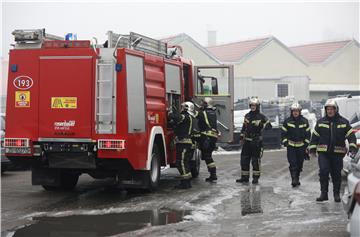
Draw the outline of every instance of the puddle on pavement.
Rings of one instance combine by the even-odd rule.
[[[191,211],[182,211],[163,209],[158,210],[148,210],[137,212],[117,213],[101,215],[77,215],[62,217],[36,217],[32,219],[35,223],[17,230],[13,236],[16,237],[29,237],[33,236],[40,237],[56,237],[61,236],[74,237],[83,236],[92,237],[109,236],[136,230],[149,226],[165,225],[175,223],[182,221],[184,216],[189,215]]]
[[[242,216],[248,215],[251,214],[263,213],[263,210],[261,206],[261,192],[264,192],[264,190],[260,190],[259,188],[253,187],[243,191],[242,191],[240,196],[241,198],[241,212]]]

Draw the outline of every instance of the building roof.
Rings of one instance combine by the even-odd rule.
[[[241,60],[244,57],[253,51],[267,42],[272,38],[270,37],[264,37],[266,38],[261,38],[250,40],[241,41],[225,44],[207,47],[207,49],[222,61],[227,62],[233,62]]]
[[[221,64],[221,61],[213,54],[199,43],[193,39],[193,38],[188,35],[184,33],[179,34],[174,36],[170,36],[165,38],[159,39],[162,41],[168,44],[169,45],[177,45],[186,40],[190,41],[193,45],[216,62],[216,63]]]
[[[325,42],[296,46],[290,48],[293,52],[301,57],[309,63],[312,64],[319,64],[323,63],[342,49],[349,44],[353,40],[345,40],[341,41]]]
[[[207,49],[223,62],[237,63],[241,63],[249,58],[257,52],[262,49],[271,42],[275,42],[281,47],[295,58],[305,65],[308,65],[306,61],[305,61],[291,50],[279,40],[273,36],[267,36],[269,37],[256,38],[258,39],[245,40],[232,43],[207,47]]]

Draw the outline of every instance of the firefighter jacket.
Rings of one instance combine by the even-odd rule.
[[[320,152],[335,153],[342,154],[346,154],[347,150],[346,148],[345,141],[347,139],[349,143],[349,149],[353,152],[357,152],[356,138],[350,125],[348,120],[344,118],[337,113],[334,117],[331,118],[326,116],[318,120],[314,130],[312,134],[311,142],[309,148],[311,153]]]
[[[311,134],[309,125],[308,120],[301,115],[298,116],[300,117],[295,118],[291,116],[284,121],[282,128],[282,142],[285,146],[298,147],[308,146],[310,142],[310,138]]]
[[[201,133],[202,134],[206,136],[217,138],[218,137],[217,122],[216,108],[205,108],[200,111],[199,111],[197,116],[198,122],[198,126]]]
[[[264,115],[257,110],[255,111],[251,111],[245,115],[244,122],[241,130],[240,137],[241,140],[245,139],[245,141],[254,141],[258,140],[261,141],[262,139],[262,133],[263,129],[271,129],[272,127],[271,123],[270,122],[265,115]]]
[[[192,145],[192,140],[191,138],[193,130],[193,117],[186,112],[187,111],[182,111],[181,113],[175,112],[169,113],[168,118],[174,126],[174,130],[176,138],[175,139],[176,143],[188,144]]]

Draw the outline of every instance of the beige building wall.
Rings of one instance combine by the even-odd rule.
[[[324,84],[333,85],[342,85],[346,87],[351,86],[349,89],[353,87],[353,90],[360,90],[360,63],[359,59],[360,49],[354,42],[345,48],[337,55],[327,63],[319,65],[310,65],[308,71],[308,76],[312,79],[311,83],[314,85],[318,84],[326,85]],[[337,89],[335,86],[334,89]],[[341,90],[340,87],[338,89]]]
[[[292,76],[307,75],[307,65],[302,62],[280,45],[276,40],[273,40],[253,55],[251,56],[243,62],[235,64],[235,78],[244,77],[254,77],[277,78],[287,76]]]

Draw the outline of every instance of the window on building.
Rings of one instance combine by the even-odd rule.
[[[277,84],[277,91],[278,97],[285,97],[289,95],[289,85],[287,84]]]

